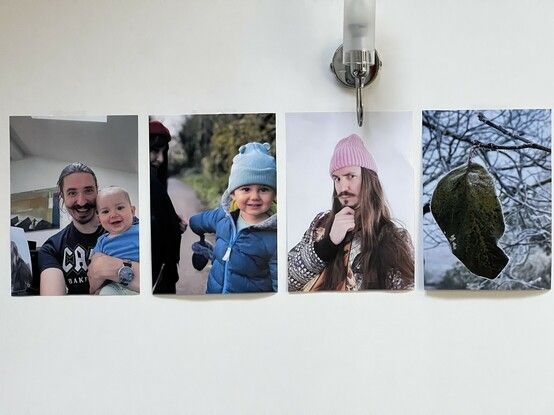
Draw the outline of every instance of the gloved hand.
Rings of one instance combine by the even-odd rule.
[[[192,259],[192,263],[193,267],[197,270],[203,270],[206,265],[208,261],[213,259],[213,246],[209,242],[205,241],[203,234],[200,238],[200,241],[193,243],[191,247],[193,252]]]

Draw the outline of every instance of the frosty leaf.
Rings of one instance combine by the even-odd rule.
[[[497,246],[497,242],[504,232],[504,220],[501,205],[495,194],[494,183],[485,168],[478,164],[472,163],[452,170],[439,181],[431,199],[431,212],[437,223],[446,236],[451,247],[453,254],[474,274],[491,279],[496,278],[508,263],[508,258],[502,249]]]

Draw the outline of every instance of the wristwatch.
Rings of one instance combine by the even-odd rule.
[[[119,283],[124,286],[128,286],[129,283],[133,280],[135,276],[134,272],[132,268],[132,263],[124,260],[123,262],[123,266],[118,270],[118,273]]]

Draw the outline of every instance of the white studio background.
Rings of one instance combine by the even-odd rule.
[[[287,251],[298,243],[309,226],[316,214],[331,209],[333,183],[329,174],[329,165],[335,145],[341,139],[355,133],[362,137],[368,150],[374,157],[377,165],[379,177],[394,218],[407,229],[411,237],[415,236],[415,222],[416,207],[415,192],[414,169],[416,147],[413,138],[411,112],[370,112],[365,115],[365,122],[362,128],[358,127],[355,113],[294,113],[285,115],[287,147],[286,160],[287,193],[286,197],[287,217]]]
[[[422,289],[400,294],[380,292],[294,296],[286,293],[286,200],[279,197],[280,293],[264,296],[162,298],[149,295],[150,278],[143,277],[140,297],[11,298],[9,294],[9,197],[9,115],[139,114],[140,210],[148,218],[148,174],[147,115],[226,112],[277,112],[279,171],[286,167],[285,112],[353,112],[355,94],[338,86],[329,70],[330,58],[342,39],[342,2],[338,0],[243,0],[239,2],[183,0],[118,2],[105,1],[0,1],[0,185],[5,194],[0,205],[0,264],[3,283],[0,292],[0,414],[260,414],[551,414],[554,407],[553,383],[554,363],[554,299],[552,293],[425,293]],[[547,0],[432,1],[378,0],[376,45],[384,63],[376,82],[363,91],[367,111],[413,111],[413,163],[418,187],[421,109],[506,108],[552,108],[554,101],[554,40],[552,24],[554,2]],[[143,276],[149,275],[149,228],[141,227]],[[415,237],[418,259],[416,278],[422,280],[420,238]],[[279,173],[279,192],[286,191],[285,175]]]

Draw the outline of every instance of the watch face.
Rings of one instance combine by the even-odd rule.
[[[125,265],[120,268],[118,275],[120,284],[127,285],[132,281],[134,277],[134,273],[131,267]]]

